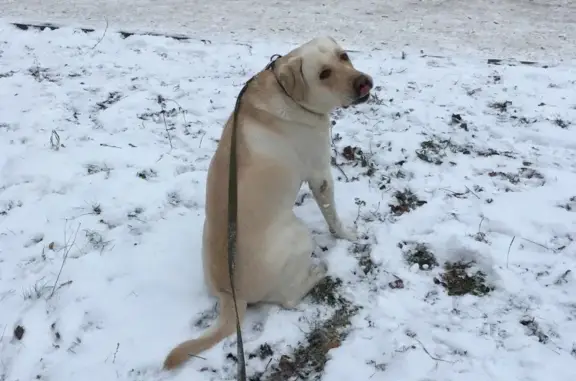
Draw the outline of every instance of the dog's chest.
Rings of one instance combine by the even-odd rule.
[[[330,145],[329,136],[326,134],[311,133],[295,138],[292,143],[294,149],[297,155],[299,165],[302,170],[305,177],[308,177],[316,172],[321,171],[330,163]]]
[[[248,142],[251,149],[263,155],[273,157],[293,170],[298,171],[303,180],[308,178],[312,175],[325,170],[330,164],[330,141],[329,128],[321,126],[317,128],[290,125],[286,125],[281,129],[282,133],[274,132],[265,128],[260,128],[250,129],[247,134]]]

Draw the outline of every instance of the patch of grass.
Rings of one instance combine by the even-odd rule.
[[[12,210],[18,207],[22,207],[23,203],[20,201],[16,201],[10,200],[6,202],[0,208],[0,216],[6,216]]]
[[[504,172],[500,171],[492,171],[488,172],[488,176],[493,177],[499,177],[503,179],[507,180],[513,185],[519,184],[522,179],[532,179],[539,180],[540,185],[544,185],[545,181],[544,175],[536,170],[532,168],[524,167],[520,167],[517,173]]]
[[[563,129],[567,129],[571,124],[571,122],[560,118],[557,118],[553,120],[553,123],[557,126]]]
[[[507,151],[498,151],[492,148],[484,149],[478,149],[469,144],[464,145],[453,142],[449,139],[443,139],[437,136],[433,136],[426,140],[420,143],[420,148],[415,151],[417,157],[425,162],[437,165],[443,164],[444,160],[447,156],[448,153],[468,155],[474,154],[481,157],[499,156],[503,156],[511,158],[515,158],[513,152]],[[455,165],[454,161],[449,163]]]
[[[137,176],[141,178],[141,179],[148,180],[148,179],[157,177],[158,175],[156,171],[152,169],[146,169],[138,172],[137,171]]]
[[[107,109],[113,105],[121,100],[122,96],[123,95],[119,92],[110,92],[105,100],[96,104],[97,108],[102,111]]]
[[[304,341],[300,343],[291,355],[285,355],[281,356],[279,362],[271,367],[272,371],[266,376],[261,376],[255,379],[265,381],[306,380],[310,380],[321,381],[324,369],[329,357],[329,350],[339,347],[349,332],[347,329],[351,323],[351,319],[357,312],[359,308],[348,303],[344,303],[334,312],[330,318],[323,322],[314,325],[311,331],[307,333]]]
[[[473,152],[477,155],[483,157],[500,156],[504,156],[510,158],[515,158],[513,152],[509,151],[498,151],[491,148],[489,148],[485,150],[474,150]]]
[[[489,107],[503,113],[508,111],[508,106],[511,106],[513,102],[505,100],[507,101],[494,102],[489,104]]]
[[[137,207],[127,213],[127,217],[131,219],[135,219],[139,217],[139,215],[143,213],[144,211],[145,210],[141,207]]]
[[[7,78],[12,76],[17,72],[15,71],[10,71],[8,72],[0,73],[0,79],[5,78]]]
[[[526,317],[518,322],[525,327],[527,335],[537,337],[540,343],[545,344],[549,342],[549,336],[545,334],[538,324],[534,318]]]
[[[450,124],[455,125],[465,130],[465,131],[469,131],[468,124],[462,117],[460,114],[452,114],[451,117]]]
[[[471,236],[478,242],[488,243],[486,244],[490,243],[489,242],[486,237],[486,234],[483,232],[478,232],[475,234]]]
[[[36,81],[41,82],[46,81],[51,82],[53,83],[58,82],[58,78],[53,76],[49,71],[47,68],[43,68],[38,66],[35,66],[28,69],[28,72]]]
[[[213,305],[213,307],[202,312],[198,318],[197,318],[193,324],[196,328],[208,329],[210,326],[212,321],[214,321],[218,316],[218,305],[217,303]]]
[[[273,356],[274,354],[273,350],[272,349],[269,344],[265,343],[264,343],[255,351],[254,352],[249,354],[248,357],[249,359],[258,358],[262,360]]]
[[[333,307],[345,303],[345,299],[339,295],[339,291],[342,285],[342,281],[339,277],[335,279],[330,276],[326,276],[323,280],[318,283],[309,293],[307,296],[316,304],[324,304]]]
[[[397,245],[402,249],[405,249],[404,254],[404,258],[407,263],[411,266],[417,264],[420,270],[424,270],[428,271],[438,266],[439,265],[437,261],[435,256],[426,244],[421,243],[417,243],[410,248],[407,248],[407,246],[411,246],[406,242],[402,242]]]
[[[420,143],[420,149],[416,150],[416,154],[418,158],[426,162],[437,165],[440,165],[444,162],[441,160],[447,156],[447,151],[454,153],[461,153],[467,155],[471,154],[471,148],[467,146],[461,146],[454,143],[449,139],[442,139],[434,136],[427,140]]]
[[[519,170],[519,175],[524,178],[529,179],[533,179],[544,180],[544,175],[536,170],[532,168],[525,167],[521,167]]]
[[[393,196],[396,200],[396,204],[389,204],[390,209],[397,217],[411,211],[427,203],[427,201],[421,200],[409,189],[406,188],[402,191],[396,191]]]
[[[510,119],[517,120],[520,124],[524,125],[528,125],[536,123],[538,120],[537,118],[531,117],[533,118],[523,117],[519,117],[515,115],[513,115],[509,117],[512,118]]]
[[[358,264],[364,274],[364,275],[375,274],[379,266],[379,265],[374,262],[371,256],[372,248],[372,244],[356,244],[358,243],[350,245],[350,251],[358,261]]]
[[[32,235],[24,245],[24,247],[30,247],[35,245],[43,241],[44,239],[45,238],[43,233],[39,233]]]
[[[172,191],[167,194],[167,200],[170,205],[174,207],[176,207],[180,205],[182,201],[182,200],[179,193],[176,191]]]
[[[105,178],[109,178],[109,177],[111,170],[107,165],[93,164],[87,164],[85,166],[88,175],[94,175],[100,173],[105,173]]]
[[[559,206],[567,211],[572,211],[576,209],[576,196],[572,196],[569,200],[569,201],[564,204],[559,205]]]
[[[40,282],[37,282],[31,287],[27,289],[22,292],[22,296],[24,300],[32,300],[30,301],[38,300],[42,298],[47,294],[50,289],[51,288],[46,285],[46,283],[40,284]]]
[[[360,147],[354,146],[346,146],[342,149],[341,154],[344,158],[346,160],[346,164],[350,164],[354,166],[354,167],[359,166],[363,168],[367,168],[366,172],[363,174],[370,177],[373,176],[376,170],[376,167],[374,163],[370,158]]]
[[[96,203],[97,204],[93,204],[91,208],[92,208],[92,213],[95,215],[100,215],[102,212],[101,205]]]
[[[447,290],[448,295],[453,296],[460,296],[468,294],[476,296],[485,296],[495,288],[486,284],[486,274],[478,269],[475,273],[471,273],[470,269],[475,262],[465,262],[459,261],[457,262],[446,262],[444,266],[444,272],[440,274],[438,278],[434,277],[434,283],[441,285]]]
[[[101,233],[98,232],[94,230],[85,230],[85,235],[90,245],[94,250],[98,250],[101,254],[103,251],[112,241],[106,241]]]
[[[250,378],[251,381],[321,380],[325,366],[329,358],[330,350],[339,347],[349,332],[348,328],[351,324],[352,317],[359,311],[360,307],[354,305],[338,293],[343,281],[339,279],[334,279],[328,276],[307,295],[316,303],[326,304],[332,308],[332,313],[328,319],[311,323],[311,329],[305,334],[305,339],[298,344],[291,353],[282,355],[274,364],[270,364],[265,371]],[[249,355],[249,358],[258,357],[262,359],[273,356],[272,349],[265,343],[254,355]]]
[[[177,116],[179,111],[175,108],[170,108],[172,109],[168,109],[154,112],[147,112],[140,114],[137,115],[137,119],[138,118],[145,121],[151,120],[156,123],[164,123],[164,117],[168,118]]]

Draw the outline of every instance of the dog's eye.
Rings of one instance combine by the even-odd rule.
[[[326,79],[330,76],[332,72],[331,69],[325,69],[320,73],[319,78],[322,80]]]
[[[345,53],[341,53],[340,56],[340,60],[345,61],[349,61],[349,57],[347,53],[343,52]]]

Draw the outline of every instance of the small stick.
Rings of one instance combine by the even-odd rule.
[[[165,129],[167,133],[170,145],[170,151],[172,151],[173,147],[171,135],[170,135],[167,124],[165,116],[165,111],[166,110],[162,109],[162,114],[165,126]]]
[[[528,239],[521,237],[524,240],[541,247],[547,250],[553,251],[554,252],[555,250],[548,247],[542,244],[536,242],[529,239]]]
[[[513,243],[516,237],[517,236],[514,236],[511,241],[508,249],[506,263],[506,268],[508,268],[509,260],[510,251]]]
[[[101,42],[104,38],[108,29],[109,23],[108,24],[108,19],[105,17],[106,24],[105,29],[103,33],[103,34],[92,48],[91,48],[92,50],[96,48]]]
[[[114,148],[121,149],[121,147],[116,146],[107,144],[105,143],[100,143],[100,146],[105,147]]]
[[[117,343],[116,349],[113,356],[113,360],[112,363],[115,363],[117,354],[119,349],[120,343]]]
[[[349,178],[348,177],[344,171],[338,163],[337,165],[336,159],[335,157],[331,157],[331,164],[335,166],[342,174],[347,182],[349,182]]]
[[[480,199],[480,198],[477,194],[470,190],[471,189],[467,186],[465,186],[468,191],[473,194],[476,198]]]
[[[444,362],[453,363],[453,362],[439,358],[432,356],[420,340],[416,338],[414,338],[421,346],[423,350],[431,359]]]
[[[50,142],[52,149],[57,150],[59,150],[60,146],[60,138],[58,133],[54,130],[53,129],[50,138]]]
[[[81,224],[79,223],[74,236],[72,243],[68,245],[66,237],[66,224],[64,231],[65,250],[63,257],[62,263],[53,287],[52,286],[52,291],[48,298],[48,299],[52,298],[52,297],[57,289],[57,285],[62,272],[69,253],[75,243],[78,232]]]

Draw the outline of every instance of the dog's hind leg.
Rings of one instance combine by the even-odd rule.
[[[311,235],[306,226],[294,215],[292,220],[283,235],[284,239],[280,239],[275,246],[279,257],[283,257],[284,261],[284,265],[277,269],[275,286],[266,297],[266,302],[279,304],[286,308],[294,308],[308,292],[326,276],[327,270],[327,266],[322,262],[318,260],[313,260],[311,256],[314,248],[314,243]]]

